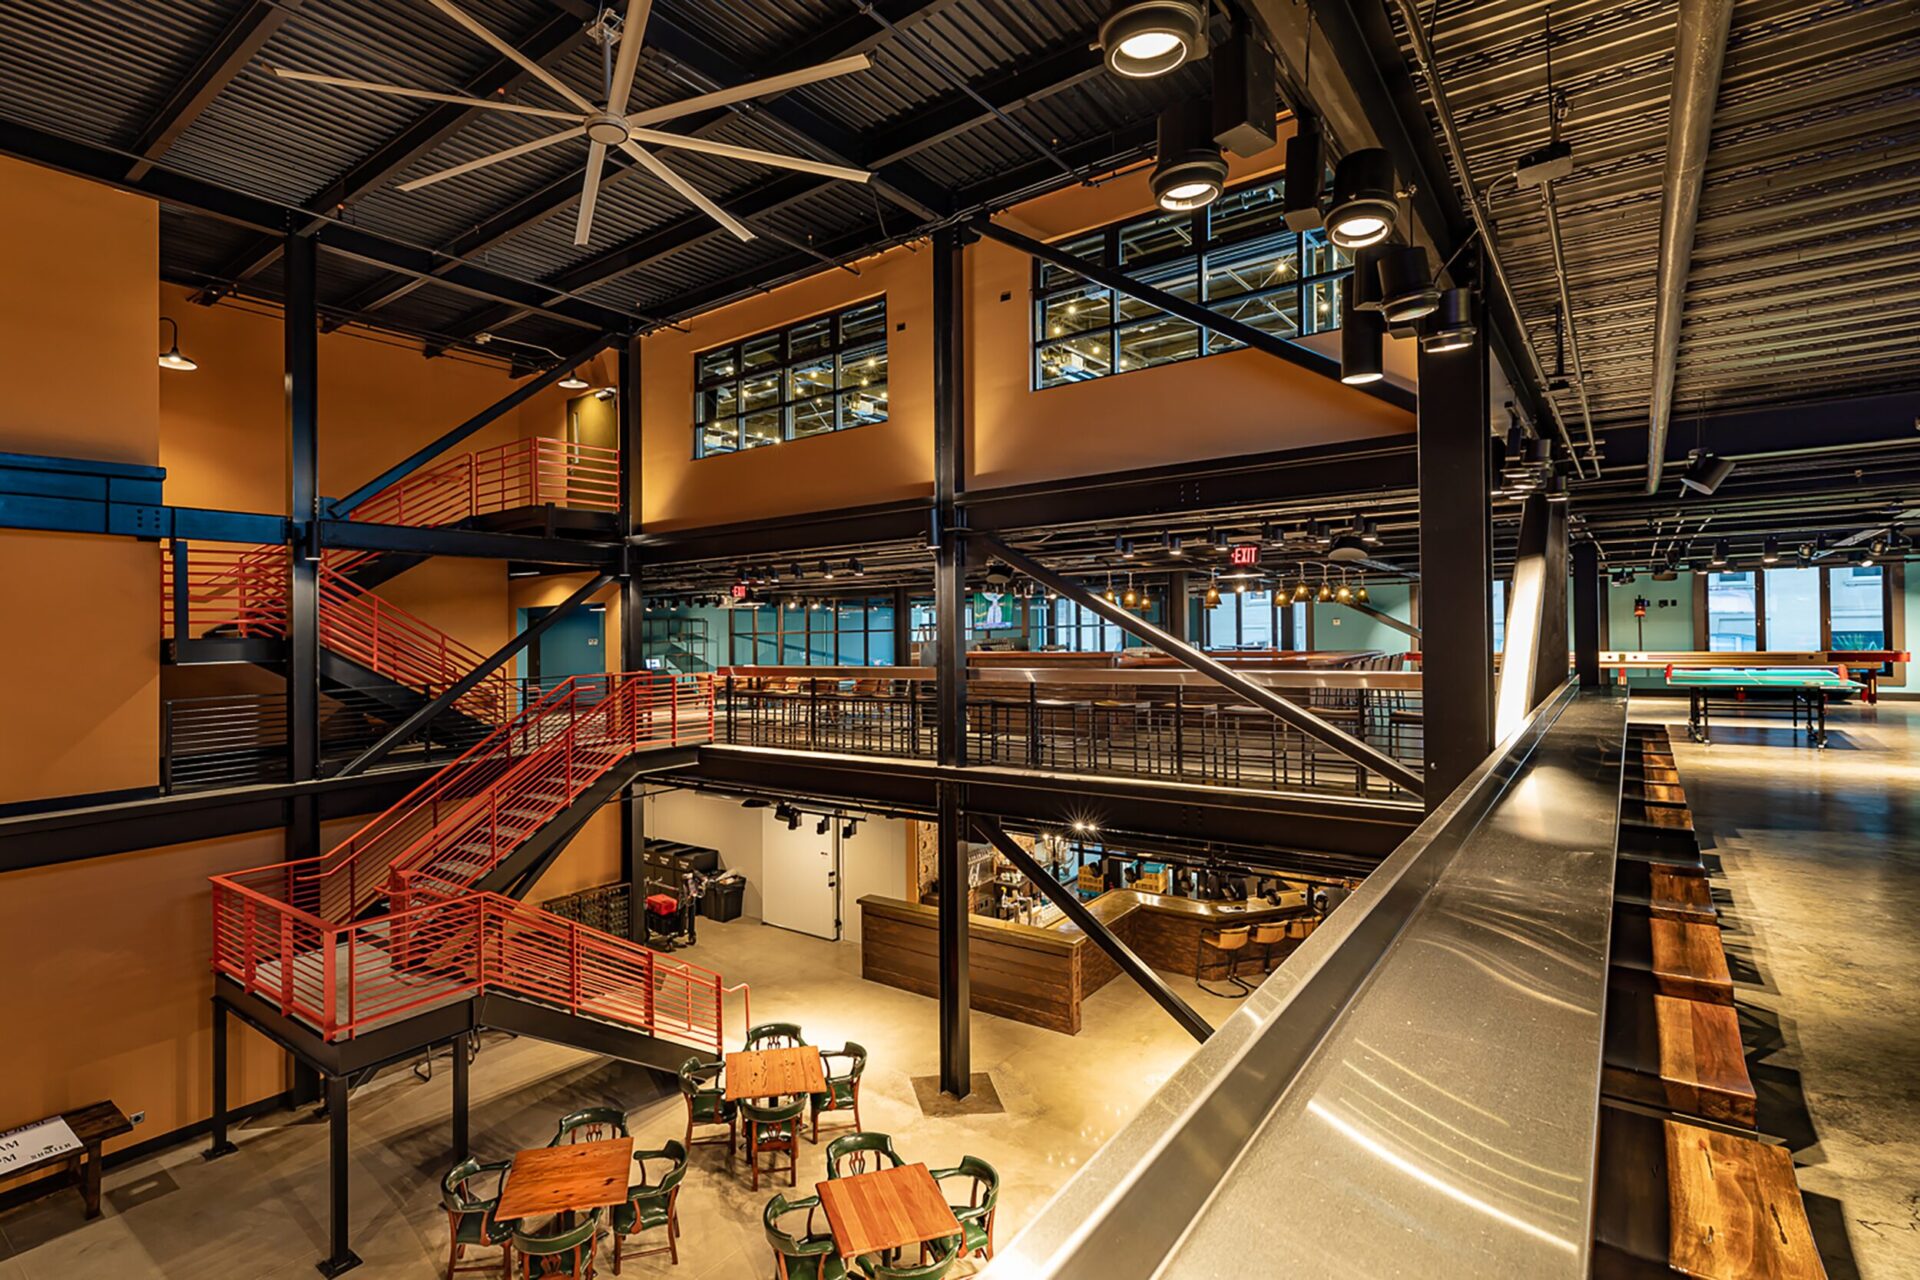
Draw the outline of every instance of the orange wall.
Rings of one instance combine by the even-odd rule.
[[[146,1111],[145,1123],[115,1146],[152,1137],[203,1119],[209,1114],[211,1053],[211,908],[206,876],[281,860],[284,840],[277,830],[15,872],[0,879],[0,972],[15,976],[0,985],[0,1023],[9,1028],[7,1053],[0,1054],[0,1129],[110,1098],[125,1112]],[[286,1088],[286,1057],[268,1042],[235,1023],[230,1042],[229,1100],[236,1107]]]
[[[684,333],[664,329],[641,340],[643,436],[641,520],[650,531],[709,525],[926,496],[932,492],[932,345],[930,257],[924,252],[903,248],[855,263],[859,276],[832,270],[695,318]],[[692,460],[694,353],[883,293],[887,296],[890,406],[888,421],[716,459]]]
[[[286,513],[288,497],[283,331],[278,311],[246,301],[203,307],[187,302],[188,290],[161,286],[162,305],[180,322],[182,350],[200,363],[197,372],[164,374],[159,390],[159,458],[168,471],[166,497],[171,504]],[[511,392],[517,384],[502,367],[456,358],[425,359],[417,346],[354,329],[344,329],[319,337],[319,484],[324,496],[341,497],[468,416]],[[490,447],[515,438],[563,433],[566,392],[550,388],[462,444],[455,453]]]
[[[151,465],[157,460],[157,207],[149,201],[37,167],[0,159],[0,324],[1,450]],[[152,785],[157,780],[159,560],[155,546],[124,539],[0,529],[0,582],[18,625],[0,630],[0,661],[13,676],[0,686],[0,803]],[[23,611],[45,609],[45,625],[31,625]]]

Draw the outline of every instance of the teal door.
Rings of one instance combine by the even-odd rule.
[[[605,606],[585,605],[559,619],[518,654],[518,674],[525,683],[524,688],[535,697],[574,676],[603,674],[607,671],[605,637]],[[517,617],[521,631],[536,624],[553,612],[551,607],[519,609]]]

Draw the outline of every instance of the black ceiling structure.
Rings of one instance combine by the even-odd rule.
[[[322,231],[320,302],[327,324],[362,322],[421,340],[428,350],[512,350],[569,349],[596,323],[645,330],[831,266],[922,237],[930,227],[1100,174],[1149,154],[1159,106],[1205,85],[1203,67],[1142,83],[1104,75],[1094,37],[1105,8],[1096,0],[1019,4],[988,0],[658,0],[648,27],[632,105],[638,110],[856,52],[872,57],[871,69],[676,120],[666,128],[712,140],[872,170],[865,186],[679,150],[673,167],[758,234],[742,243],[617,153],[609,162],[590,245],[570,243],[583,156],[565,146],[537,151],[407,194],[395,184],[526,141],[540,123],[507,113],[360,93],[277,78],[273,66],[541,106],[556,105],[547,88],[418,0],[204,0],[143,9],[138,22],[104,21],[81,5],[12,6],[0,13],[0,150],[147,192],[162,201],[161,274],[211,300],[230,295],[280,299],[280,235],[288,226]],[[584,90],[601,82],[601,50],[588,34],[600,6],[580,0],[475,0],[468,10],[541,67]]]

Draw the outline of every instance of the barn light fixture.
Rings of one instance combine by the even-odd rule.
[[[1204,5],[1196,0],[1116,0],[1099,30],[1099,40],[1107,68],[1117,75],[1135,80],[1165,75],[1204,51],[1206,14]]]
[[[1383,241],[1393,231],[1397,218],[1395,176],[1390,155],[1382,148],[1366,148],[1348,152],[1335,166],[1332,202],[1326,219],[1330,238],[1340,248],[1357,249]]]
[[[162,316],[159,322],[170,327],[172,335],[169,349],[158,356],[159,367],[176,371],[192,371],[198,368],[197,362],[182,354],[179,348],[177,322],[170,317]]]
[[[580,377],[577,371],[572,371],[564,378],[558,381],[556,385],[562,389],[575,391],[587,389],[590,385],[586,380]]]

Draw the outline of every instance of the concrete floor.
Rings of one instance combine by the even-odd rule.
[[[1687,741],[1684,704],[1648,699],[1634,703],[1635,718],[1670,720],[1679,770],[1706,854],[1719,858],[1716,885],[1762,1131],[1789,1144],[1815,1235],[1833,1280],[1920,1278],[1920,923],[1920,703],[1836,708],[1826,751],[1811,750],[1782,716],[1716,717],[1709,746]]]
[[[910,1080],[936,1074],[937,1028],[934,1001],[859,980],[858,949],[743,921],[703,927],[690,959],[750,984],[754,1020],[797,1020],[816,1045],[860,1041],[871,1053],[861,1098],[865,1128],[891,1133],[904,1157],[941,1167],[973,1154],[994,1164],[1004,1179],[995,1237],[1008,1241],[1064,1180],[1188,1057],[1194,1042],[1126,979],[1115,980],[1087,1002],[1083,1033],[1073,1038],[977,1013],[972,1022],[973,1067],[990,1074],[1005,1113],[933,1119],[921,1113]],[[327,1240],[325,1125],[304,1113],[267,1116],[237,1133],[238,1154],[207,1164],[192,1145],[107,1173],[102,1219],[84,1223],[76,1196],[60,1194],[0,1216],[0,1280],[133,1280],[137,1277],[311,1278]],[[355,1093],[352,1100],[352,1245],[365,1262],[355,1276],[420,1278],[444,1273],[447,1228],[436,1186],[448,1165],[448,1070],[443,1056],[430,1083],[396,1068]],[[639,1147],[656,1147],[683,1134],[684,1108],[671,1083],[645,1070],[531,1040],[489,1037],[472,1070],[472,1148],[478,1157],[495,1160],[550,1140],[557,1117],[579,1106],[613,1102],[625,1107]],[[729,1174],[724,1147],[697,1147],[680,1199],[682,1264],[673,1269],[664,1255],[626,1263],[624,1275],[738,1278],[771,1274],[759,1215],[773,1188],[749,1191],[743,1156]],[[1235,1004],[1200,993],[1189,980],[1168,981],[1216,1024],[1230,1015]],[[802,1143],[798,1196],[824,1177],[822,1145]],[[736,1006],[731,1033],[736,1042],[742,1027]]]

